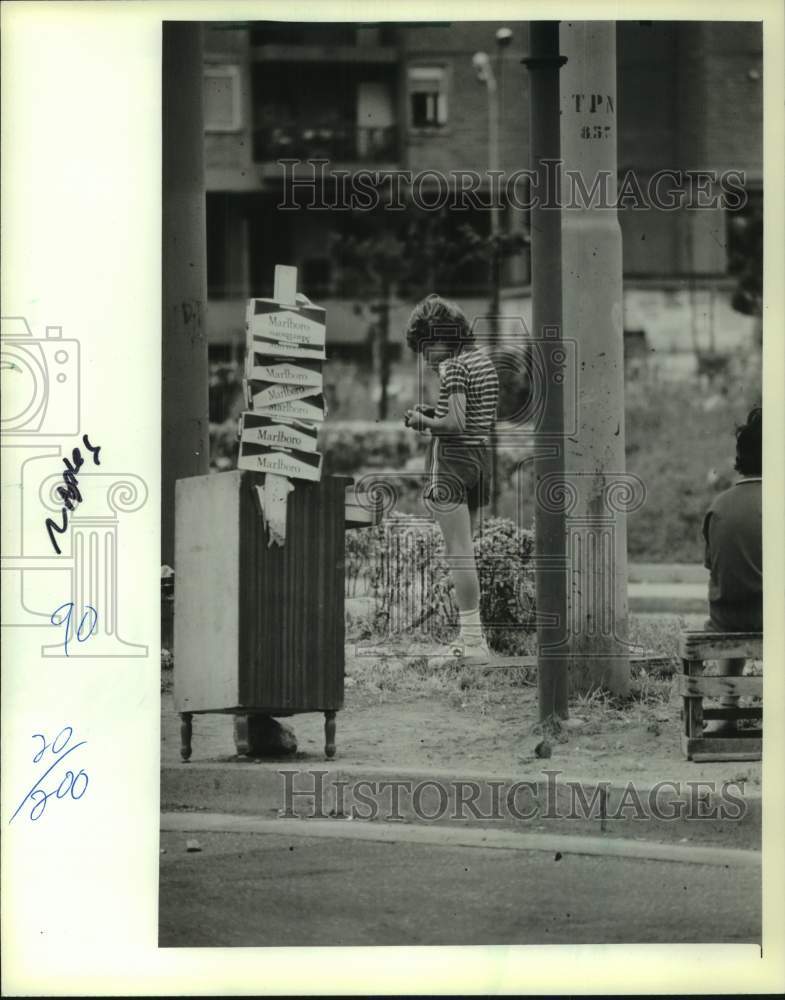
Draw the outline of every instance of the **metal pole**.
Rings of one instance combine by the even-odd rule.
[[[493,180],[499,168],[499,100],[496,80],[492,68],[489,63],[487,80],[489,126],[488,135],[489,145],[488,152],[489,174],[491,248],[490,264],[491,294],[490,310],[491,314],[490,329],[492,353],[496,349],[499,339],[500,290],[499,217],[499,210],[493,190]],[[490,442],[491,476],[491,512],[494,516],[498,514],[498,496],[499,492],[497,443],[493,432]]]
[[[164,22],[162,39],[162,127],[162,519],[161,562],[174,566],[174,497],[176,480],[209,472],[209,413],[207,345],[205,325],[206,284],[205,197],[203,157],[202,56],[202,28],[197,22]]]
[[[493,194],[493,179],[499,168],[499,108],[497,82],[492,69],[489,65],[486,83],[488,98],[488,114],[489,118],[488,139],[488,156],[490,181],[491,205],[491,235],[495,240],[499,231],[499,208]]]
[[[530,22],[530,56],[523,60],[529,71],[530,167],[537,185],[530,218],[532,263],[533,347],[541,355],[543,386],[534,385],[534,391],[542,391],[542,404],[535,448],[535,477],[545,488],[537,491],[535,514],[535,563],[538,622],[538,685],[540,721],[568,716],[568,660],[565,654],[566,619],[565,516],[561,505],[547,503],[548,482],[561,480],[564,472],[563,449],[564,445],[562,371],[561,213],[559,209],[558,173],[551,168],[560,155],[559,104],[559,72],[564,60],[559,54],[559,22]],[[557,191],[549,192],[549,182],[556,181]]]
[[[617,144],[615,23],[596,21],[561,23],[561,50],[568,58],[561,75],[562,203],[563,324],[566,334],[577,342],[575,362],[566,369],[565,392],[577,395],[577,433],[565,435],[565,488],[570,494],[567,529],[569,639],[572,684],[583,692],[601,686],[623,696],[628,690],[626,527],[623,496],[631,481],[625,477],[624,394],[621,233],[614,205],[617,179]]]

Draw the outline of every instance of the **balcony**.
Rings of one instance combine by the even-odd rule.
[[[305,160],[312,159],[326,159],[333,163],[350,163],[374,165],[395,163],[397,159],[397,126],[362,126],[351,123],[326,126],[315,124],[281,124],[254,130],[253,155],[256,163],[267,163],[284,158]]]
[[[287,63],[393,63],[398,60],[397,44],[398,28],[393,24],[381,25],[335,22],[258,22],[250,33],[251,56],[256,62]]]
[[[353,64],[396,64],[400,57],[396,48],[378,45],[349,46],[345,45],[300,45],[267,44],[254,46],[251,51],[254,62],[277,63]]]

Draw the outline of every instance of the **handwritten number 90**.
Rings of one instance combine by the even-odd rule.
[[[53,625],[65,625],[64,647],[66,656],[68,654],[68,645],[71,634],[71,625],[74,608],[74,603],[65,603],[56,609],[53,613],[50,620]],[[98,620],[97,611],[92,606],[86,605],[85,610],[75,631],[77,641],[84,642],[95,632]],[[86,622],[90,623],[86,631]]]

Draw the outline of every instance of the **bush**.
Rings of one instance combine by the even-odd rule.
[[[754,394],[745,399],[743,385],[736,386],[732,397],[720,392],[707,396],[693,383],[666,383],[639,387],[628,392],[626,422],[627,470],[639,476],[646,485],[646,500],[642,508],[628,516],[628,554],[632,561],[703,563],[703,545],[701,530],[704,514],[719,491],[728,487],[735,479],[733,468],[735,453],[734,426],[745,418],[747,409],[755,400]]]
[[[319,445],[324,455],[324,469],[326,474],[356,474],[361,470],[376,468],[403,470],[409,462],[424,451],[424,445],[415,433],[403,426],[377,425],[370,421],[366,423],[340,424],[325,423],[320,430]]]
[[[375,616],[372,626],[374,633],[392,636],[422,636],[438,642],[448,641],[453,636],[458,617],[453,588],[440,531],[434,522],[392,515],[376,527],[346,533],[346,576],[348,590],[354,594],[364,583],[374,598]],[[534,576],[531,561],[533,550],[533,534],[502,518],[486,518],[475,540],[475,554],[481,589],[481,616],[492,648],[499,653],[520,654],[529,650],[529,634],[534,631]]]

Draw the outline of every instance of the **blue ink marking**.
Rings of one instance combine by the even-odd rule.
[[[63,477],[65,487],[58,487],[57,492],[64,504],[61,510],[61,524],[57,524],[52,518],[46,518],[45,525],[51,543],[57,555],[61,554],[61,550],[54,536],[53,531],[63,535],[67,529],[68,523],[68,512],[73,512],[75,504],[82,501],[82,496],[78,488],[78,481],[76,474],[84,463],[84,459],[79,449],[75,448],[72,452],[72,459],[63,458],[63,462],[66,467]],[[93,446],[90,441],[88,435],[84,434],[82,438],[83,445],[91,452],[95,466],[100,464],[99,454],[102,446]]]
[[[9,821],[13,820],[28,800],[34,803],[30,812],[30,820],[36,822],[44,812],[48,800],[53,794],[59,800],[70,794],[73,800],[79,800],[84,795],[90,780],[87,774],[82,768],[75,774],[70,770],[66,771],[57,788],[47,793],[39,787],[52,770],[73,751],[86,744],[87,740],[77,743],[66,750],[73,734],[73,727],[65,726],[49,744],[43,734],[33,734],[32,738],[42,740],[42,747],[32,758],[33,763],[39,763],[48,749],[55,758],[54,761],[26,794]],[[81,778],[83,782],[77,795],[77,785]],[[65,739],[57,745],[66,732]]]
[[[74,603],[64,603],[53,612],[49,623],[59,626],[65,624],[64,643],[65,656],[69,655],[68,647],[71,631],[71,623],[74,607]],[[84,642],[96,631],[98,620],[97,611],[92,606],[86,605],[86,609],[76,629],[76,637],[78,642]],[[88,634],[82,634],[86,619],[90,616],[92,611],[92,618]],[[65,615],[58,620],[55,620],[55,615],[67,608]]]

